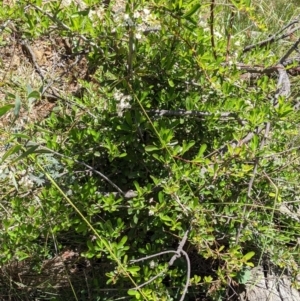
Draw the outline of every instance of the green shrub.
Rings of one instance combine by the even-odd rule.
[[[293,108],[293,97],[278,96],[278,106],[274,107],[277,79],[263,74],[254,84],[243,80],[238,65],[239,61],[251,65],[274,66],[288,49],[284,45],[275,49],[270,46],[243,53],[248,24],[238,23],[241,15],[245,16],[263,32],[272,31],[260,11],[260,6],[251,6],[249,1],[229,2],[226,11],[220,3],[211,6],[194,1],[168,1],[158,0],[150,2],[128,1],[123,12],[111,3],[103,9],[96,1],[87,1],[84,7],[75,2],[67,7],[59,7],[57,2],[21,1],[11,18],[18,24],[20,32],[29,39],[53,35],[68,37],[73,41],[72,53],[87,51],[89,77],[81,81],[80,96],[63,96],[50,116],[41,123],[30,125],[16,134],[11,133],[7,139],[1,169],[2,197],[2,226],[0,240],[1,265],[13,260],[32,260],[40,267],[44,258],[51,258],[63,248],[78,249],[82,255],[104,268],[93,275],[92,300],[111,300],[116,297],[112,289],[119,289],[118,296],[125,296],[127,290],[131,300],[178,300],[188,276],[186,262],[180,258],[165,272],[171,253],[142,262],[129,262],[167,250],[176,250],[185,232],[190,229],[187,242],[184,247],[191,260],[191,277],[188,297],[206,295],[215,300],[220,300],[229,294],[229,283],[245,284],[249,275],[247,270],[265,258],[296,276],[299,263],[297,239],[300,221],[281,212],[282,204],[286,202],[298,207],[298,162],[297,143],[293,149],[289,144],[298,129],[298,115]],[[40,97],[45,84],[40,91],[21,93],[23,102]],[[162,276],[140,289],[133,289],[162,272]],[[85,292],[74,287],[74,296],[78,298]],[[3,114],[12,107],[2,107]],[[16,96],[16,113],[20,97]],[[244,140],[252,132],[252,138]]]

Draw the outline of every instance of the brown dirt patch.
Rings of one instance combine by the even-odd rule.
[[[86,53],[74,53],[74,44],[81,42],[56,36],[43,37],[32,41],[27,41],[21,38],[21,34],[13,30],[12,32],[3,34],[2,46],[0,49],[0,98],[2,104],[13,103],[12,97],[9,93],[15,95],[16,93],[21,94],[22,103],[21,118],[26,118],[26,121],[39,121],[49,114],[54,106],[53,103],[56,97],[47,97],[47,94],[64,95],[76,94],[81,87],[79,81],[88,78],[89,67],[86,57]],[[43,91],[41,99],[36,102],[30,109],[26,97],[26,87],[29,86],[34,90]],[[14,28],[13,23],[9,27]]]

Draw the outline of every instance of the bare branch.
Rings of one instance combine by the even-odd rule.
[[[185,245],[189,231],[190,230],[187,230],[178,247],[176,252],[175,253],[177,254],[173,255],[173,256],[169,262],[169,266],[172,266],[176,259],[181,257],[181,253],[183,250],[183,246]]]
[[[281,64],[265,68],[265,67],[261,65],[259,66],[251,66],[240,63],[237,64],[236,67],[239,70],[245,71],[246,73],[241,74],[240,78],[245,80],[250,79],[256,79],[261,75],[263,74],[270,75],[275,72],[278,72],[278,66],[289,67],[286,71],[289,75],[295,76],[300,74],[300,69],[299,65],[300,61],[300,57],[293,57],[295,58],[288,59]],[[294,66],[290,67],[290,65],[298,63],[298,66]],[[227,66],[228,64],[223,62],[222,66]]]
[[[209,117],[215,117],[223,121],[227,121],[230,119],[234,119],[240,123],[241,125],[245,125],[246,121],[239,118],[238,113],[232,112],[222,112],[224,113],[212,112],[214,113],[208,112],[194,111],[188,110],[190,111],[182,110],[149,110],[145,112],[149,115],[160,116],[177,116],[198,117],[202,118]]]
[[[244,138],[239,141],[236,141],[230,142],[231,147],[234,147],[241,146],[249,142],[253,138],[255,134],[258,134],[262,132],[265,127],[266,126],[260,126],[254,131],[247,134]],[[225,147],[227,150],[227,146],[225,146],[220,149],[224,151]]]
[[[210,11],[210,29],[211,45],[212,49],[214,58],[217,59],[217,56],[215,48],[214,31],[214,12],[215,4],[215,0],[211,0]]]
[[[182,255],[185,257],[187,264],[187,278],[186,282],[180,301],[183,301],[185,297],[188,287],[190,280],[191,267],[190,260],[188,255],[183,249],[188,237],[188,234],[190,230],[187,230],[178,246],[177,250],[175,251],[171,250],[169,251],[164,251],[159,253],[134,260],[131,260],[130,263],[134,263],[142,261],[162,255],[170,253],[174,253],[174,254],[168,263],[169,267],[173,265],[176,259],[180,258]],[[167,272],[167,269],[161,272],[157,275],[153,277],[149,280],[138,286],[132,289],[139,289],[147,284],[151,283],[153,281],[162,275],[166,272]]]
[[[164,251],[151,255],[143,257],[139,259],[131,260],[130,263],[135,263],[150,259],[156,257],[166,254],[171,253],[177,254],[177,252],[173,250],[167,250],[169,251]]]
[[[183,250],[181,251],[184,256],[185,256],[187,264],[187,277],[185,286],[181,297],[180,301],[183,301],[187,292],[188,286],[190,281],[191,269],[191,265],[189,257],[187,253]]]
[[[283,64],[288,58],[292,53],[293,51],[297,50],[298,46],[300,42],[300,37],[286,53],[279,61],[279,64]]]
[[[260,48],[275,42],[281,39],[285,38],[289,36],[294,32],[299,29],[300,29],[300,27],[298,27],[292,30],[287,33],[280,36],[277,36],[281,33],[288,28],[295,24],[299,22],[298,20],[294,20],[278,32],[273,35],[267,39],[258,43],[246,46],[243,51],[244,53],[249,51],[255,48]]]
[[[222,118],[226,118],[231,117],[235,118],[237,117],[237,113],[228,112],[220,113],[214,113],[197,111],[193,111],[189,110],[190,111],[182,110],[150,110],[146,111],[148,115],[166,116],[190,116],[203,117],[218,116]]]
[[[132,199],[138,196],[138,193],[137,192],[132,190],[127,190],[129,191],[124,192],[124,195],[122,195],[118,192],[95,192],[99,195],[104,196],[114,195],[116,198],[121,197],[125,198],[126,199]]]
[[[250,66],[243,64],[239,63],[238,65],[237,63],[237,69],[240,70],[244,70],[250,73],[266,74],[270,74],[274,72],[277,72],[276,66],[273,66],[265,68],[264,66]]]
[[[26,55],[33,65],[33,66],[36,71],[40,76],[43,81],[45,80],[44,74],[43,73],[36,60],[36,59],[35,55],[30,46],[26,41],[22,41],[21,44],[22,49],[24,53]]]
[[[233,24],[235,13],[234,9],[232,9],[230,16],[228,30],[226,27],[227,37],[226,54],[226,62],[228,62],[230,53],[230,44],[232,33]]]

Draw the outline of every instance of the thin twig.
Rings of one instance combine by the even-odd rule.
[[[214,12],[215,4],[215,0],[211,0],[210,11],[210,29],[211,43],[213,55],[216,60],[217,58],[217,56],[215,48],[214,33]]]
[[[168,263],[168,266],[171,267],[177,259],[181,257],[182,255],[185,257],[187,264],[187,278],[182,295],[180,301],[183,301],[185,297],[188,287],[190,280],[191,267],[190,260],[188,255],[183,249],[184,246],[187,240],[188,236],[190,230],[187,230],[184,235],[178,246],[177,251],[172,251],[174,250],[160,252],[156,254],[144,257],[139,259],[129,261],[131,262],[129,263],[134,263],[143,261],[152,258],[166,254],[170,253],[174,253],[174,254]],[[138,289],[150,283],[159,277],[166,272],[167,272],[167,268],[157,275],[151,278],[151,279],[136,287],[133,289]]]
[[[61,154],[60,153],[43,146],[41,146],[41,149],[43,149],[60,157],[65,158],[72,160],[78,164],[79,164],[86,167],[88,169],[97,174],[102,178],[116,189],[121,195],[125,197],[125,192],[124,192],[114,183],[107,177],[102,173],[95,169],[91,166],[83,162],[77,160],[71,157]]]
[[[230,16],[228,28],[226,31],[227,33],[227,37],[226,54],[226,62],[230,61],[229,60],[230,50],[230,44],[232,32],[233,24],[235,13],[233,9],[232,10]]]
[[[36,59],[35,55],[30,46],[26,41],[22,41],[21,44],[21,48],[22,46],[23,51],[26,55],[32,64],[37,73],[38,73],[43,81],[45,80],[44,74],[43,73],[36,60]]]
[[[296,28],[286,34],[279,36],[278,35],[288,28],[295,24],[299,22],[298,20],[294,20],[278,32],[273,35],[267,39],[255,44],[249,45],[245,47],[243,51],[244,53],[249,51],[255,48],[259,48],[270,44],[279,40],[285,38],[289,36],[295,31],[299,29],[299,27]]]
[[[183,250],[180,252],[185,256],[187,264],[187,277],[185,286],[183,291],[182,294],[180,301],[183,301],[187,292],[189,283],[190,281],[191,269],[191,265],[189,257],[187,253]]]
[[[177,254],[177,251],[171,250],[166,250],[168,251],[163,251],[152,255],[148,255],[144,257],[137,259],[131,260],[130,263],[135,263],[150,259],[156,257],[166,254],[172,253]]]
[[[187,116],[206,117],[215,116],[225,118],[231,117],[235,118],[237,117],[237,113],[228,112],[220,113],[214,113],[197,111],[187,110],[165,110],[161,109],[163,110],[146,110],[147,114],[151,115],[162,116]]]
[[[293,51],[297,50],[298,46],[300,42],[300,38],[299,38],[286,53],[279,61],[279,64],[283,64],[288,58],[292,53]]]
[[[51,88],[51,93],[47,92],[46,94],[44,89],[43,92],[45,97],[53,98],[58,100],[62,100],[64,103],[68,103],[73,106],[75,106],[84,111],[89,115],[94,118],[96,119],[98,117],[92,113],[88,110],[82,105],[77,102],[70,100],[69,99],[62,96],[58,94]],[[46,87],[47,89],[51,87]]]
[[[276,66],[273,66],[265,68],[265,67],[261,65],[257,66],[250,66],[240,63],[239,62],[236,66],[238,70],[244,70],[250,73],[266,74],[270,74],[277,71]],[[225,65],[224,63],[223,65]]]
[[[186,216],[187,214],[188,216],[188,212],[187,208],[189,207],[186,208],[184,207],[179,198],[177,194],[175,193],[173,193],[172,196],[173,196],[175,200],[182,209]],[[190,208],[189,210],[191,210]]]
[[[281,64],[279,64],[265,68],[265,67],[261,65],[257,66],[249,66],[241,63],[237,63],[236,66],[237,70],[241,70],[246,72],[242,74],[241,73],[240,79],[244,80],[253,79],[253,80],[259,78],[260,75],[265,74],[269,76],[273,73],[278,71],[280,68],[283,69],[283,67],[288,67],[285,72],[292,76],[296,76],[300,74],[300,69],[299,65],[300,59],[299,57],[293,57],[295,58],[287,59],[286,61]],[[228,66],[228,64],[226,63],[222,63],[222,66]],[[297,66],[291,67],[291,65],[295,64],[298,63],[298,65]]]
[[[203,118],[208,117],[214,117],[219,119],[220,120],[227,121],[231,118],[237,120],[240,124],[244,126],[246,125],[246,121],[241,119],[238,115],[238,113],[232,112],[225,112],[221,113],[215,112],[204,112],[200,111],[182,110],[146,110],[147,115],[160,116],[176,116],[197,117]]]
[[[65,75],[69,72],[71,71],[74,66],[78,65],[78,63],[82,60],[83,56],[82,55],[78,55],[77,57],[76,55],[75,61],[69,66],[68,66],[67,70],[63,71],[57,78],[52,80],[48,82],[46,86],[45,87],[44,86],[41,94],[43,97],[49,88],[54,95],[55,93],[55,92],[52,86],[55,83],[59,82],[63,77]],[[92,117],[96,118],[95,116]]]

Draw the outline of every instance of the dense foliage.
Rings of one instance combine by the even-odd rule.
[[[184,248],[191,261],[191,280],[186,300],[193,300],[202,295],[217,301],[229,296],[247,281],[252,267],[266,260],[291,275],[295,286],[300,286],[296,279],[299,272],[299,218],[293,214],[299,206],[298,139],[299,115],[294,106],[298,100],[296,81],[289,95],[281,95],[277,90],[278,72],[264,73],[253,80],[245,80],[240,65],[275,67],[293,42],[269,44],[244,51],[244,47],[279,31],[284,24],[273,24],[264,18],[262,7],[248,0],[205,3],[197,1],[127,1],[123,11],[112,2],[103,7],[96,0],[78,1],[64,7],[62,1],[44,1],[36,0],[3,7],[1,23],[10,19],[15,28],[2,28],[31,42],[39,38],[68,37],[73,55],[84,54],[88,64],[88,76],[80,82],[80,93],[56,96],[56,108],[41,122],[16,127],[21,108],[28,110],[32,101],[42,101],[47,93],[54,94],[48,78],[36,85],[23,77],[21,84],[8,92],[0,110],[4,118],[10,111],[14,117],[2,132],[1,197],[0,261],[2,266],[16,261],[27,262],[38,272],[44,259],[50,259],[66,249],[75,250],[98,266],[89,283],[73,284],[74,300],[91,300],[114,300],[125,295],[131,300],[179,300],[187,278],[186,260],[180,258],[166,271],[171,254],[165,254],[141,262],[129,263],[134,260],[168,250],[176,250],[186,230],[190,230]],[[163,271],[162,275],[143,287],[134,289]],[[0,84],[6,89],[7,80]],[[44,291],[52,288],[44,284]],[[51,300],[60,300],[57,294]]]

